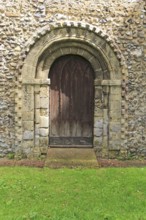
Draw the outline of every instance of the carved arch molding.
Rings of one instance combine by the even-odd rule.
[[[93,144],[97,157],[112,157],[113,151],[116,155],[121,151],[122,147],[123,130],[124,124],[123,125],[124,118],[122,114],[122,105],[123,101],[122,92],[122,67],[121,62],[109,43],[102,37],[102,33],[97,33],[95,29],[88,26],[64,24],[53,27],[51,30],[46,30],[42,36],[35,40],[34,44],[30,49],[26,56],[22,69],[20,70],[21,86],[18,83],[16,101],[18,105],[18,97],[21,93],[21,99],[19,99],[19,111],[16,104],[17,111],[16,112],[16,132],[19,136],[16,135],[16,146],[21,143],[21,150],[18,146],[16,150],[23,152],[26,156],[46,154],[48,149],[49,141],[49,87],[50,85],[49,72],[52,65],[56,59],[62,56],[71,54],[81,56],[87,60],[91,65],[95,73],[94,88],[95,93],[94,102],[94,113],[93,136]],[[21,119],[18,124],[18,118]]]

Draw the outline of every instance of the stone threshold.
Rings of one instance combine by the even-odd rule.
[[[68,161],[62,160],[58,161],[54,159],[54,161],[52,158],[52,161],[48,162],[48,160],[42,159],[44,160],[28,159],[23,159],[19,160],[13,159],[1,158],[0,161],[0,167],[7,167],[24,166],[29,167],[46,168],[44,167],[53,168],[76,168],[103,168],[118,167],[116,168],[125,167],[145,167],[146,165],[146,160],[125,160],[123,161],[115,159],[98,159],[97,162],[96,167],[94,163],[92,165],[92,161],[88,161],[85,165],[82,160],[75,160],[77,161],[70,160],[70,162]],[[75,164],[74,162],[76,162],[76,166]]]

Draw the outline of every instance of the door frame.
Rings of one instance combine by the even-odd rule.
[[[95,74],[94,89],[95,87],[94,114],[94,135],[93,146],[98,157],[110,157],[110,153],[113,154],[125,149],[122,149],[123,144],[122,139],[124,139],[124,132],[121,137],[121,132],[124,129],[123,124],[125,117],[125,99],[123,99],[125,93],[121,93],[126,84],[122,84],[122,77],[126,74],[126,70],[122,71],[123,61],[121,61],[121,67],[119,59],[110,45],[104,38],[99,36],[101,33],[89,25],[85,26],[80,23],[72,23],[70,24],[65,24],[62,26],[56,26],[46,31],[44,35],[38,40],[35,43],[26,57],[25,62],[21,71],[22,75],[22,88],[17,87],[17,93],[19,93],[21,88],[22,100],[22,106],[17,112],[17,116],[22,119],[22,123],[16,124],[16,129],[18,136],[16,140],[16,146],[21,143],[21,149],[24,154],[29,155],[37,155],[46,154],[49,140],[48,138],[49,134],[49,92],[48,88],[50,85],[50,81],[48,78],[48,73],[53,62],[61,55],[73,54],[82,56],[90,62]],[[17,97],[16,96],[16,101],[18,104]]]
[[[50,128],[49,147],[55,148],[56,147],[68,148],[66,147],[73,148],[92,148],[93,146],[93,137],[94,119],[94,80],[95,74],[93,69],[90,63],[86,59],[81,56],[77,55],[69,54],[64,56],[61,56],[55,60],[50,69],[49,75],[53,74],[52,73],[52,68],[55,63],[56,66],[56,62],[61,61],[57,59],[61,59],[69,57],[67,56],[73,57],[73,56],[80,60],[81,58],[82,62],[84,59],[84,65],[86,62],[90,68],[90,74],[92,74],[92,76],[91,76],[93,80],[92,86],[91,91],[92,89],[92,97],[87,97],[89,98],[87,99],[92,98],[93,105],[92,108],[92,121],[91,130],[90,130],[92,134],[90,137],[82,136],[63,136],[59,137],[65,142],[67,141],[66,139],[67,137],[72,139],[72,144],[61,144],[55,143],[57,144],[52,143],[53,138],[52,134],[51,136],[51,100],[49,104],[50,106],[50,110],[49,114],[50,122]],[[77,141],[78,139],[84,141],[86,141],[86,143],[82,144],[76,143],[79,141]],[[50,97],[49,101],[51,98],[51,85],[52,81],[50,78],[50,89],[49,94],[50,92]],[[60,138],[56,136],[56,141],[58,142],[57,138]],[[58,78],[60,77],[58,74]],[[91,143],[89,143],[90,141],[91,139]],[[73,139],[75,138],[76,140]],[[79,75],[78,77],[80,77]],[[54,138],[54,142],[55,140]],[[59,75],[59,72],[58,73]],[[89,109],[89,106],[88,107]],[[55,136],[54,137],[55,138]]]

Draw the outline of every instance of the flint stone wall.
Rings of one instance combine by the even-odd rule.
[[[15,130],[16,121],[21,124],[22,117],[18,115],[16,120],[16,100],[21,99],[22,93],[16,95],[16,82],[18,78],[21,78],[20,73],[20,61],[23,65],[25,55],[24,52],[26,50],[28,43],[39,30],[44,27],[58,22],[79,21],[93,25],[99,28],[105,35],[110,37],[119,49],[122,55],[124,62],[122,68],[128,71],[125,77],[125,85],[121,95],[125,97],[126,104],[122,110],[124,120],[122,130],[124,135],[121,145],[125,150],[123,155],[119,150],[109,157],[131,157],[135,158],[146,157],[146,4],[145,0],[107,0],[106,2],[103,0],[81,0],[77,1],[73,0],[25,0],[21,1],[17,0],[0,0],[0,156],[2,157],[9,153],[18,151],[21,146],[21,130]],[[29,137],[33,134],[25,132],[24,135],[24,139]],[[17,86],[21,88],[21,79],[17,85]],[[20,141],[16,141],[18,138]]]

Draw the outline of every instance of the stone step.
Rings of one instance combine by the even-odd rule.
[[[49,148],[48,151],[47,157],[45,162],[45,166],[53,168],[68,167],[81,167],[94,168],[98,167],[98,164],[95,153],[93,148]]]

